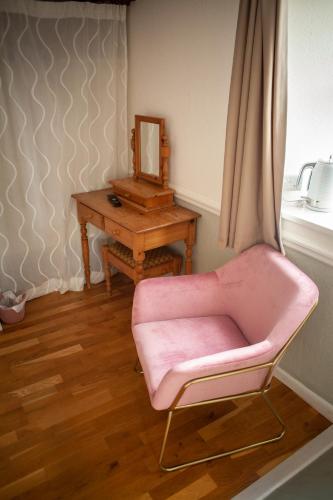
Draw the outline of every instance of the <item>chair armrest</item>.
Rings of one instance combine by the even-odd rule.
[[[193,317],[223,314],[222,288],[215,272],[201,274],[154,278],[144,280],[139,283],[136,288],[133,301],[132,324],[136,324],[180,318]]]
[[[165,409],[171,407],[183,385],[194,379],[235,371],[267,363],[273,360],[276,354],[274,346],[270,341],[265,340],[260,343],[211,355],[180,363],[166,373],[152,399],[152,404],[155,409]],[[260,389],[268,373],[269,367],[232,375],[218,379],[199,382],[188,387],[181,398],[177,403],[177,406],[195,403],[199,401],[225,397],[250,391],[255,391]]]

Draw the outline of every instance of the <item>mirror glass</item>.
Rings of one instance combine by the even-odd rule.
[[[144,122],[140,122],[140,137],[141,141],[140,148],[141,156],[140,160],[142,173],[156,176],[160,176],[160,137],[159,124]]]

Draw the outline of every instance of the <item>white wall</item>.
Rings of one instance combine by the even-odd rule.
[[[333,311],[332,307],[333,301],[333,267],[320,262],[286,247],[288,258],[313,279],[319,289],[319,302],[316,309],[290,347],[281,363],[282,368],[314,392],[318,394],[333,405]]]
[[[219,212],[220,205],[226,120],[234,41],[238,9],[238,0],[137,0],[128,8],[129,86],[129,124],[133,125],[134,114],[142,114],[165,117],[171,147],[170,170],[170,183],[178,192],[200,201]]]
[[[333,153],[333,0],[289,0],[288,49],[288,120],[285,173],[289,176],[297,175],[302,165],[307,162],[315,161],[320,158],[328,160],[329,155]],[[316,282],[320,291],[319,306],[291,347],[281,365],[286,371],[333,405],[333,267],[325,264],[287,248],[287,256]]]
[[[333,0],[328,0],[289,0],[288,53],[288,122],[286,154],[286,173],[290,175],[297,174],[303,164],[320,159],[328,160],[329,155],[333,153]]]
[[[184,203],[190,208],[199,211],[202,215],[198,222],[197,243],[194,249],[194,272],[203,272],[217,268],[233,256],[231,252],[221,252],[217,244],[219,217],[201,208],[206,205],[219,211],[228,95],[238,4],[235,0],[136,0],[129,9],[128,39],[129,43],[129,122],[133,124],[133,114],[150,114],[165,117],[171,141],[172,151],[170,164],[172,182],[180,193],[191,192],[192,204]],[[292,346],[282,364],[283,368],[315,392],[333,404],[332,374],[333,360],[333,342],[332,327],[333,323],[332,292],[333,268],[287,248],[287,254],[290,259],[313,278],[320,288],[320,305]],[[328,10],[333,1],[316,0],[290,0],[291,20],[300,36],[299,43],[308,43],[307,35],[303,37],[301,28],[308,26],[304,17],[318,24],[313,18],[328,19]],[[293,150],[302,154],[315,133],[313,125],[301,123],[303,119],[293,112],[297,100],[299,109],[303,109],[302,100],[298,101],[297,87],[294,87],[289,98],[289,110],[294,119],[294,129],[289,127],[289,158]],[[315,69],[321,76],[331,74],[331,79],[326,82],[321,78],[322,85],[331,92],[333,84],[332,57],[330,63]],[[316,41],[318,54],[312,58],[324,59],[333,45],[328,39],[331,35],[325,32],[324,45],[330,43],[330,47],[322,48],[322,44]],[[306,139],[295,137],[297,130],[295,118],[308,130]],[[304,157],[293,161],[298,166],[303,162],[311,160],[315,153],[307,151]],[[299,52],[309,51],[313,42],[304,49],[298,45]],[[309,79],[315,78],[313,60]],[[333,96],[326,103],[327,108],[333,104]],[[333,33],[333,21],[327,28]],[[294,34],[290,34],[292,47]],[[303,66],[299,71],[303,79]],[[303,57],[303,63],[307,63],[307,57]],[[320,4],[324,10],[317,9]],[[302,80],[297,84],[302,87]]]

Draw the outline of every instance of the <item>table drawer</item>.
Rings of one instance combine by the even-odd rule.
[[[102,215],[88,207],[84,205],[80,204],[79,206],[78,204],[78,210],[79,218],[98,227],[99,228],[104,231],[104,218]]]
[[[127,247],[132,248],[133,236],[131,232],[113,221],[109,219],[105,219],[105,232],[106,232],[116,240],[122,243],[127,246]]]

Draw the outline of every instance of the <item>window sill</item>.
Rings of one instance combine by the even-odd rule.
[[[286,246],[318,260],[326,264],[333,266],[333,214],[313,211],[301,206],[284,205],[282,209],[282,238],[283,242]]]

